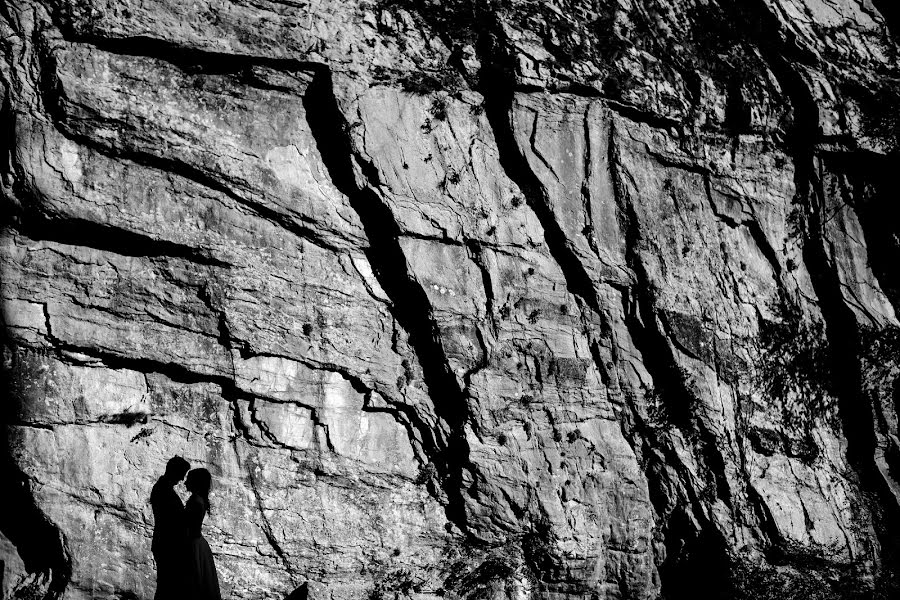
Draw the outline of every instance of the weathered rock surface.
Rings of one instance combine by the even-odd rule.
[[[313,598],[696,598],[893,597],[900,557],[900,322],[900,229],[894,216],[900,132],[900,12],[887,0],[446,0],[196,0],[8,0],[0,7],[2,174],[3,455],[2,590],[3,597],[150,598],[154,591],[149,490],[173,453],[212,470],[215,482],[207,528],[223,587],[230,598],[283,598],[306,581]]]

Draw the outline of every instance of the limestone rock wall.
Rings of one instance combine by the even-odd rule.
[[[900,440],[898,436],[900,229],[894,216],[900,123],[900,14],[888,0],[196,0],[7,0],[0,8],[3,376],[3,496],[10,499],[0,522],[3,597],[151,598],[154,588],[149,490],[173,453],[211,469],[215,481],[207,533],[229,598],[283,598],[305,582],[314,599],[541,598],[639,599],[713,597],[891,597],[900,553]]]

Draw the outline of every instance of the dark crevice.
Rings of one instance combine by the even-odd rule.
[[[434,461],[439,455],[435,449],[439,447],[434,435],[432,427],[423,420],[415,408],[403,402],[397,402],[384,395],[388,406],[384,408],[367,406],[363,409],[368,412],[382,412],[391,415],[395,420],[406,428],[409,435],[410,442],[414,449],[421,449],[434,467],[436,471],[442,464]],[[435,499],[448,494],[441,479],[441,472],[436,472],[437,478],[429,477],[420,482],[425,484],[427,490]],[[420,466],[425,468],[422,472],[427,473],[427,465],[422,465],[420,460]],[[417,461],[421,458],[417,455]],[[418,439],[414,434],[418,434]]]
[[[714,479],[716,487],[716,494],[729,508],[733,509],[732,500],[726,474],[726,463],[724,455],[720,449],[721,443],[706,424],[704,419],[696,416],[696,402],[694,394],[688,389],[684,382],[684,375],[679,372],[677,378],[680,388],[676,388],[679,394],[688,400],[688,406],[693,430],[697,435],[697,442],[696,447],[701,451],[703,459]],[[667,341],[690,357],[691,351],[683,347],[669,324],[665,313],[661,313],[657,316],[662,328],[661,337],[655,340],[656,347],[668,347]],[[665,352],[665,360],[675,366],[675,358],[674,353]],[[671,366],[669,370],[672,373]]]
[[[484,252],[482,245],[474,241],[467,241],[466,246],[472,260],[478,268],[481,276],[482,285],[485,295],[485,310],[487,319],[493,333],[496,334],[497,326],[495,312],[495,302],[494,289],[489,268],[485,261]]]
[[[317,410],[313,409],[311,412],[311,420],[315,429],[317,428],[321,428],[324,434],[326,447],[328,451],[333,453],[336,451],[332,441],[328,424],[322,421]],[[318,445],[318,437],[316,437],[316,442]],[[272,438],[276,438],[273,434]]]
[[[678,129],[682,126],[681,122],[675,119],[659,115],[629,104],[625,104],[611,99],[606,99],[607,105],[614,111],[623,117],[633,122],[646,124],[653,128],[667,130],[674,128]]]
[[[900,196],[900,184],[896,176],[900,162],[900,155],[885,156],[866,152],[842,152],[822,156],[823,163],[827,169],[842,178],[844,201],[852,207],[864,231],[868,262],[880,286],[897,313],[900,314],[900,271],[897,267],[900,262],[900,224],[894,216],[896,199]]]
[[[764,535],[767,542],[771,545],[779,545],[784,543],[784,539],[766,502],[753,485],[746,485],[747,498],[753,509],[761,531]]]
[[[738,77],[734,76],[728,81],[727,89],[724,124],[729,131],[735,134],[749,131],[751,120],[751,107],[745,102],[741,85],[741,81]]]
[[[268,543],[275,553],[277,558],[289,575],[293,578],[296,573],[287,555],[274,534],[270,521],[265,512],[262,500],[262,496],[259,491],[254,473],[258,471],[258,464],[255,469],[252,465],[246,468],[247,478],[256,503],[257,509],[260,515],[261,523],[261,529]]]
[[[484,100],[485,114],[491,126],[498,149],[500,163],[504,171],[523,193],[530,207],[542,225],[547,246],[563,273],[569,290],[572,294],[581,299],[598,315],[603,315],[591,278],[570,246],[567,238],[552,210],[545,188],[530,167],[516,140],[512,122],[515,91],[515,59],[505,50],[505,41],[499,35],[485,32],[478,44],[483,62],[480,84]]]
[[[48,215],[40,211],[41,202],[33,195],[20,192],[16,194],[20,198],[31,198],[22,203],[22,209],[18,215],[12,215],[11,220],[14,224],[14,229],[31,240],[53,242],[61,244],[77,246],[125,256],[142,258],[180,259],[204,266],[230,268],[230,264],[210,256],[205,250],[165,240],[156,239],[143,234],[83,219]]]
[[[871,469],[871,455],[875,441],[871,418],[871,407],[867,410],[861,407],[859,398],[861,386],[859,370],[860,344],[858,328],[853,310],[844,302],[840,281],[831,258],[828,254],[828,243],[825,231],[826,216],[824,191],[821,185],[821,175],[816,169],[815,145],[820,136],[818,106],[803,78],[780,56],[770,50],[763,53],[769,62],[781,86],[786,90],[793,109],[794,121],[788,140],[795,164],[795,204],[804,210],[805,224],[803,254],[826,326],[826,335],[829,342],[832,379],[838,398],[845,434],[848,440],[848,456],[856,467],[864,472]]]
[[[219,52],[181,45],[162,39],[146,36],[133,36],[110,38],[76,32],[57,16],[56,21],[67,41],[91,45],[99,50],[113,54],[160,60],[171,64],[188,73],[211,75],[227,75],[246,77],[241,81],[250,86],[259,81],[252,75],[253,68],[262,67],[284,72],[316,71],[325,67],[320,63],[289,58],[275,58],[267,56]]]
[[[474,366],[467,370],[463,376],[464,390],[468,394],[472,384],[472,378],[477,374],[489,366],[490,362],[490,353],[482,331],[479,327],[475,326],[475,333],[481,354]]]
[[[446,425],[446,431],[434,436],[426,429],[422,431],[424,449],[434,464],[441,478],[448,501],[446,509],[448,519],[466,532],[467,524],[464,495],[464,473],[474,470],[469,458],[469,449],[465,434],[469,413],[467,398],[451,369],[427,295],[407,266],[408,262],[399,243],[401,231],[389,207],[373,188],[379,181],[375,166],[357,159],[349,135],[349,128],[334,96],[330,71],[320,70],[307,90],[304,101],[310,128],[333,184],[346,196],[362,222],[369,244],[366,255],[381,286],[391,300],[393,316],[408,334],[410,343],[419,360],[424,380],[438,416]],[[370,186],[362,187],[357,183],[355,164]]]
[[[11,106],[10,92],[0,73],[0,97],[3,101],[0,105],[0,187],[5,187],[11,184],[10,178],[13,174],[13,164],[16,140],[15,120]]]
[[[584,149],[583,166],[583,181],[580,191],[583,215],[585,224],[582,232],[595,256],[602,257],[597,241],[592,202],[593,198],[591,186],[593,182],[592,151],[591,135],[590,108],[587,108],[584,112],[582,124]]]
[[[753,240],[764,256],[768,261],[774,272],[776,281],[780,281],[782,270],[776,251],[771,245],[768,238],[756,220],[752,220],[744,223]]]
[[[798,199],[807,209],[806,241],[803,254],[825,323],[825,333],[828,341],[831,382],[837,398],[844,433],[848,443],[847,456],[869,489],[880,490],[890,494],[877,472],[874,460],[876,440],[871,399],[863,392],[860,365],[863,350],[859,327],[854,312],[844,300],[840,280],[828,251],[829,244],[824,228],[824,191],[820,184],[820,174],[811,169],[805,169],[805,179],[798,182]],[[813,157],[809,155],[809,163],[813,165]]]
[[[105,351],[96,348],[67,343],[55,337],[52,331],[50,316],[46,302],[43,306],[46,323],[46,334],[53,347],[56,359],[67,364],[73,362],[65,358],[67,354],[81,355],[100,362],[105,366],[111,369],[121,369],[144,373],[158,373],[175,382],[185,384],[209,383],[217,385],[225,392],[230,390],[233,394],[250,397],[237,389],[234,379],[223,375],[197,373],[178,363],[157,361],[153,359],[132,357]]]
[[[582,84],[574,83],[564,87],[551,90],[539,87],[522,85],[513,79],[509,84],[511,89],[514,93],[555,94],[563,94],[591,99],[602,100],[606,106],[619,115],[633,122],[649,125],[651,128],[664,130],[679,129],[684,125],[679,119],[663,116],[635,105],[623,102],[616,97],[599,92],[595,88]]]
[[[713,477],[714,492],[729,506],[731,501],[723,457],[718,449],[715,437],[695,414],[697,401],[687,386],[686,376],[677,365],[677,361],[665,332],[660,328],[655,310],[654,285],[646,272],[640,253],[641,234],[637,216],[620,172],[621,164],[612,128],[608,151],[617,210],[626,241],[626,260],[636,277],[636,284],[630,294],[623,294],[623,313],[630,336],[653,380],[654,389],[647,391],[657,396],[668,425],[679,428],[687,440],[696,440],[701,450],[700,457]],[[651,499],[659,515],[667,549],[666,559],[658,566],[664,597],[671,600],[695,597],[697,577],[705,576],[710,597],[726,598],[730,590],[726,566],[728,562],[727,546],[721,533],[705,514],[705,501],[699,497],[691,484],[692,476],[687,472],[682,472],[682,480],[685,485],[682,503],[670,514],[664,509],[670,492],[664,491],[663,474],[667,472],[667,465],[682,465],[681,461],[667,436],[645,430],[644,443],[647,447],[641,454],[649,459],[644,467],[650,487]],[[642,423],[636,409],[632,408],[637,425]],[[714,566],[714,577],[708,577],[710,566]],[[658,464],[659,453],[665,458]]]
[[[895,0],[872,0],[875,7],[881,14],[884,19],[888,29],[895,38],[900,38],[900,4]]]
[[[843,298],[840,280],[831,256],[825,227],[828,220],[819,159],[816,154],[816,144],[821,139],[818,105],[802,75],[788,60],[797,45],[783,29],[777,18],[763,1],[743,5],[743,14],[751,24],[750,30],[765,60],[790,101],[794,120],[787,136],[788,149],[794,159],[795,204],[803,214],[803,256],[825,325],[825,334],[828,344],[828,370],[847,444],[847,458],[857,473],[863,488],[874,491],[872,511],[884,517],[876,528],[881,546],[881,559],[889,569],[896,568],[900,550],[900,513],[889,487],[882,478],[875,463],[876,438],[871,399],[863,390],[861,367],[862,347],[860,331],[855,315]]]

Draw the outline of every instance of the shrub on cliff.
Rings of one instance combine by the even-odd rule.
[[[788,299],[782,294],[772,308],[777,320],[760,320],[758,341],[759,345],[755,352],[752,379],[753,388],[781,408],[783,425],[800,434],[808,434],[818,420],[836,418],[829,345],[822,321],[804,312],[798,304]]]

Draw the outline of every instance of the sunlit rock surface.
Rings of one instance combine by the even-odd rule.
[[[212,512],[205,525],[227,597],[283,599],[305,583],[312,599],[554,598],[894,598],[900,547],[900,387],[900,228],[894,216],[900,135],[900,11],[887,0],[445,0],[214,0],[8,0],[0,9],[0,146],[4,513],[0,519],[3,598],[152,598],[155,586],[148,493],[174,454],[213,471]]]

